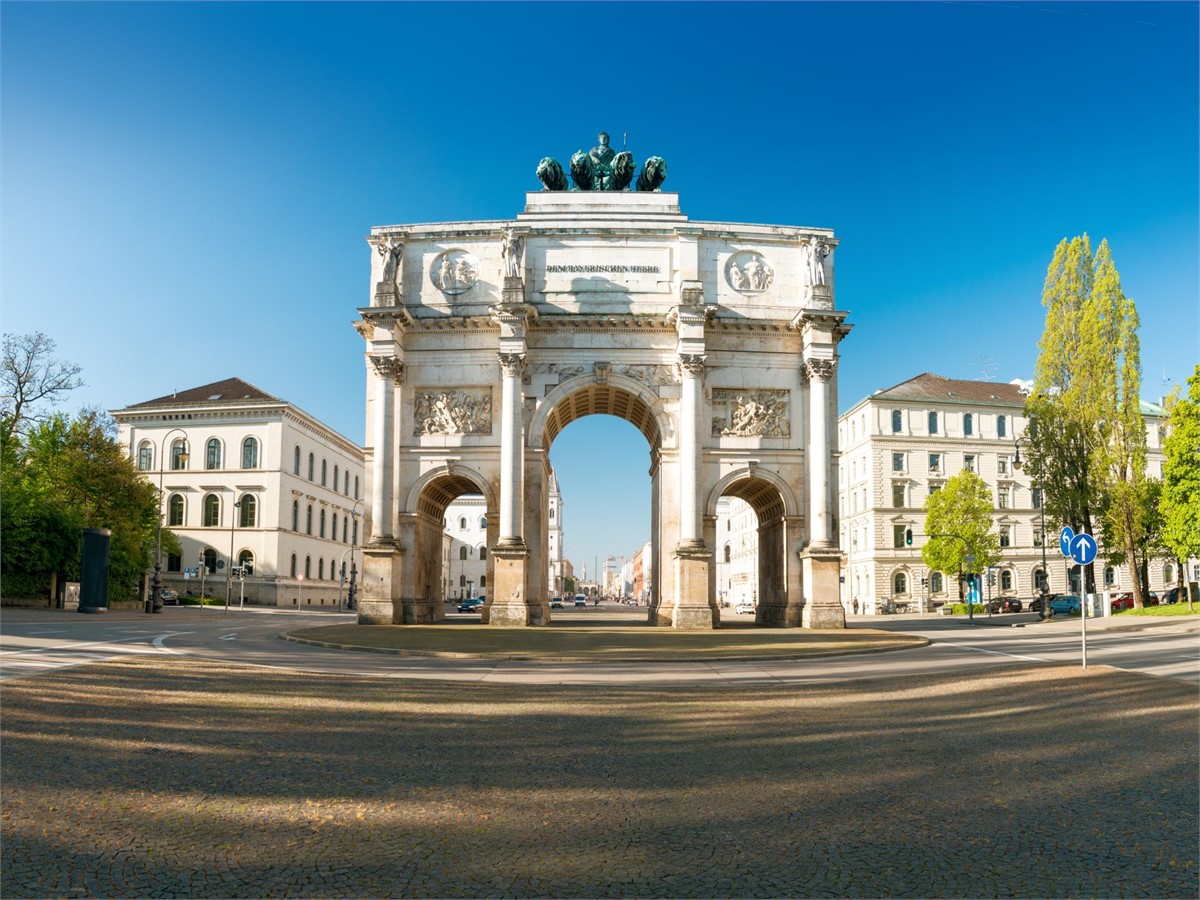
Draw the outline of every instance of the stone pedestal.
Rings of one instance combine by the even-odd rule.
[[[486,624],[505,627],[545,624],[545,619],[534,622],[528,601],[526,579],[529,550],[523,543],[502,543],[490,552],[494,568],[493,582],[489,582],[489,597],[485,610]]]
[[[363,546],[363,565],[357,609],[359,624],[404,624],[403,611],[395,596],[398,592],[402,576],[403,554],[393,540],[378,540]]]
[[[810,548],[801,552],[800,557],[804,596],[806,601],[802,611],[801,623],[803,627],[817,629],[842,629],[846,626],[844,609],[840,601],[840,587],[841,555],[836,548]]]
[[[700,541],[678,545],[674,555],[675,595],[673,602],[668,607],[658,607],[655,624],[668,625],[677,629],[698,630],[711,630],[717,625],[718,613],[709,603],[709,571],[712,560],[712,552]]]

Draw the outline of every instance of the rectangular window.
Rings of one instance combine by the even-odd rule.
[[[1002,487],[997,489],[997,504],[998,508],[1005,509],[1009,507],[1009,489],[1006,487]]]
[[[1003,548],[1011,546],[1011,526],[1005,525],[1000,527],[999,538],[1000,546]]]
[[[905,472],[905,454],[901,452],[894,452],[892,455],[892,472]]]
[[[893,548],[903,548],[906,546],[905,539],[905,534],[906,528],[902,525],[895,525],[893,528]]]
[[[929,453],[929,471],[932,473],[941,473],[941,453]]]
[[[1007,421],[1005,415],[999,415],[997,419],[997,436],[1004,439],[1007,435]]]
[[[893,484],[892,491],[892,495],[893,507],[902,509],[905,505],[905,486],[902,484]]]
[[[1031,504],[1033,509],[1040,509],[1042,505],[1042,491],[1036,488],[1031,491]]]
[[[1000,456],[998,459],[998,474],[1003,475],[1010,475],[1009,466],[1009,456]]]
[[[974,454],[966,454],[964,457],[964,471],[972,472],[976,472],[975,464],[976,458]]]
[[[931,496],[942,488],[942,483],[930,483],[929,488],[929,495]]]
[[[1041,547],[1043,544],[1043,531],[1039,528],[1035,528],[1033,531],[1033,547]]]
[[[929,434],[934,434],[938,433],[938,413],[934,411],[928,412],[928,430]]]
[[[973,414],[969,413],[964,413],[963,418],[963,434],[969,436],[973,434]]]

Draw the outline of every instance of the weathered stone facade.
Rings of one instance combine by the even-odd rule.
[[[488,601],[483,619],[495,624],[541,624],[548,621],[549,448],[562,429],[580,416],[611,413],[636,425],[648,442],[651,482],[650,622],[681,628],[712,628],[720,622],[714,563],[716,503],[723,494],[742,498],[758,515],[761,552],[758,622],[766,625],[830,627],[845,624],[838,594],[835,431],[838,342],[849,332],[845,313],[833,309],[835,236],[825,229],[691,221],[679,211],[677,194],[644,192],[547,192],[527,194],[525,211],[512,220],[381,227],[371,230],[373,297],[360,311],[368,368],[366,455],[370,527],[360,622],[435,622],[441,615],[441,529],[446,506],[462,494],[481,494],[487,507]]]

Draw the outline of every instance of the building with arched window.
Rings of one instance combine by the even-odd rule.
[[[1003,556],[984,584],[985,597],[1015,597],[1028,604],[1045,584],[1050,592],[1079,592],[1078,566],[1068,566],[1057,546],[1059,524],[1047,518],[1042,534],[1040,491],[1027,466],[1015,467],[1016,448],[1026,429],[1024,384],[958,380],[926,373],[860,400],[838,419],[839,544],[844,555],[842,601],[848,613],[858,599],[860,612],[873,613],[883,600],[931,607],[959,600],[958,573],[930,572],[920,553],[928,538],[924,532],[926,499],[962,471],[976,472],[988,486],[994,500],[994,530]],[[1162,472],[1162,431],[1166,415],[1160,406],[1142,401],[1147,433],[1147,475],[1160,479]],[[1134,580],[1127,565],[1108,565],[1102,556],[1096,563],[1097,590],[1131,591]],[[1150,590],[1169,588],[1162,563],[1149,566]]]
[[[234,598],[244,589],[246,603],[285,606],[336,606],[346,592],[339,579],[341,564],[354,557],[361,573],[362,557],[357,544],[366,501],[348,491],[362,482],[363,449],[290,403],[235,378],[124,407],[112,413],[119,426],[119,440],[143,474],[157,488],[162,482],[163,524],[179,537],[183,554],[163,557],[163,584],[185,596],[201,592],[200,569],[204,569],[204,592],[221,598],[226,594],[232,542],[234,566],[249,565],[249,574],[240,582],[229,583]],[[336,476],[327,486],[322,483],[331,465]],[[305,529],[310,508],[314,527]]]

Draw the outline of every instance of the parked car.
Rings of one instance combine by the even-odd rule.
[[[178,594],[174,590],[168,589],[162,589],[160,592],[160,597],[163,604],[173,604],[178,605],[179,601]]]
[[[1005,612],[1021,612],[1023,608],[1022,602],[1016,598],[998,598],[989,602],[989,612],[995,614]]]
[[[1073,595],[1056,595],[1050,602],[1051,611],[1055,613],[1076,614],[1081,613],[1082,607],[1082,603],[1080,597]]]
[[[481,612],[484,604],[484,598],[471,598],[462,601],[457,608],[458,612],[470,613],[475,612]]]
[[[550,609],[563,609],[563,602],[561,597],[553,597],[550,602]]]
[[[1160,605],[1173,605],[1181,599],[1181,595],[1178,587],[1175,587],[1164,593],[1160,598]],[[1186,598],[1186,593],[1182,598]]]
[[[738,614],[754,614],[755,608],[753,604],[748,602],[742,602],[736,605],[735,612]]]

